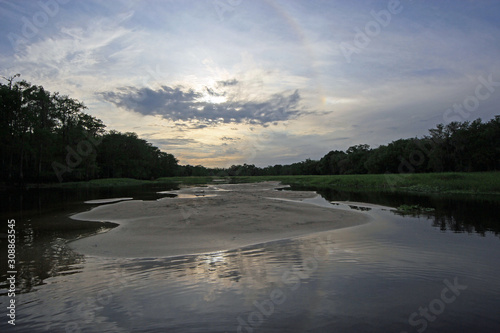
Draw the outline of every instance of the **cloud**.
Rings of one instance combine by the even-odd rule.
[[[292,93],[280,93],[274,94],[261,101],[252,101],[236,100],[232,98],[225,102],[219,103],[213,103],[203,99],[206,94],[179,86],[175,87],[161,86],[155,90],[148,87],[141,88],[129,87],[118,88],[114,91],[108,91],[97,93],[102,99],[119,107],[145,115],[159,115],[164,118],[173,121],[198,121],[205,127],[211,124],[222,123],[244,123],[266,125],[295,118],[301,113],[298,107],[301,98],[297,89]],[[206,87],[209,96],[223,96],[225,93],[217,93]]]
[[[206,92],[211,96],[219,97],[221,96],[225,96],[226,94],[226,92],[220,93],[216,92],[215,90],[208,87],[205,87]]]
[[[221,138],[220,139],[220,140],[225,141],[229,141],[242,140],[239,138],[233,138],[225,136]]]
[[[218,81],[217,84],[219,86],[225,87],[230,86],[234,86],[238,84],[239,82],[235,79],[231,79],[233,80]]]
[[[169,146],[185,146],[189,144],[198,144],[198,141],[188,138],[187,139],[183,138],[174,138],[170,139],[149,139],[150,141],[154,141],[154,143],[158,145]]]

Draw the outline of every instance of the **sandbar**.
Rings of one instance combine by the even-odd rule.
[[[333,208],[322,207],[299,201],[308,198],[313,198],[319,194],[311,191],[278,191],[281,186],[279,182],[264,182],[245,184],[217,184],[204,187],[191,187],[171,192],[181,194],[193,194],[194,198],[184,196],[164,198],[154,201],[129,200],[99,206],[70,217],[76,220],[119,223],[119,226],[107,232],[76,240],[68,245],[77,252],[90,256],[135,258],[166,257],[237,249],[245,246],[308,235],[313,233],[354,226],[366,223],[371,219],[365,214]]]

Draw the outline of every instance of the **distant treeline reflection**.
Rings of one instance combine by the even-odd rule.
[[[395,214],[424,217],[432,221],[433,226],[445,231],[476,233],[484,236],[487,232],[491,232],[500,237],[500,222],[498,218],[498,202],[488,197],[460,195],[449,195],[444,196],[439,194],[399,192],[385,191],[345,191],[332,188],[325,188],[292,186],[292,189],[299,190],[315,190],[329,201],[341,201],[371,203],[384,206],[392,207],[396,207],[407,204],[417,204],[423,207],[429,207],[435,209],[431,212],[413,213],[399,213],[394,211]]]

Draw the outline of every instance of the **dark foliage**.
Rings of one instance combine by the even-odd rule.
[[[429,130],[429,135],[420,138],[400,139],[371,150],[369,145],[363,144],[353,146],[344,151],[335,150],[328,153],[318,161],[308,160],[288,165],[276,165],[263,168],[258,168],[253,165],[234,165],[227,169],[206,169],[206,175],[221,175],[240,176],[263,175],[332,175],[357,174],[410,173],[445,172],[464,172],[495,171],[500,170],[500,116],[496,115],[494,119],[483,123],[480,119],[470,122],[453,122],[447,125],[439,124],[433,129]]]
[[[83,103],[71,98],[47,91],[41,86],[32,85],[25,81],[13,82],[18,75],[7,79],[7,84],[0,84],[0,138],[2,143],[0,147],[1,171],[2,182],[12,184],[30,182],[77,181],[108,177],[127,177],[141,179],[147,179],[175,175],[177,162],[173,155],[162,152],[144,140],[138,138],[135,133],[120,133],[115,131],[105,132],[103,121],[83,112],[86,108]]]

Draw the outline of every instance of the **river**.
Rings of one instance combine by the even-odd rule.
[[[16,219],[16,326],[8,324],[7,246],[5,232],[1,239],[2,245],[0,307],[0,332],[430,332],[500,332],[500,250],[498,201],[464,196],[447,197],[373,192],[320,191],[321,197],[309,200],[311,204],[326,205],[339,209],[355,210],[371,216],[373,221],[363,225],[226,251],[168,258],[142,258],[138,259],[89,257],[72,251],[67,244],[68,240],[110,230],[115,224],[82,222],[69,219],[70,215],[100,205],[90,200],[117,198],[152,200],[165,196],[157,192],[172,190],[175,186],[158,185],[129,188],[63,190],[50,189],[4,194],[1,205],[3,220]],[[436,209],[433,213],[399,215],[392,209],[402,204],[415,204]]]

